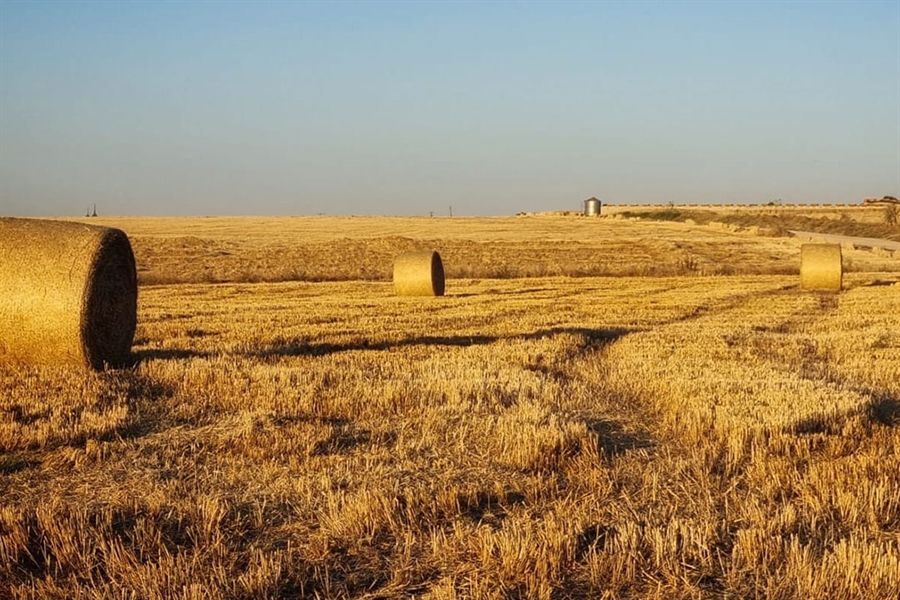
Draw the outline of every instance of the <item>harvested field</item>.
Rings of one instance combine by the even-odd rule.
[[[799,244],[790,238],[756,235],[746,227],[734,225],[734,230],[711,227],[692,227],[680,222],[659,222],[614,218],[539,216],[480,218],[308,217],[122,218],[89,219],[90,223],[114,226],[127,232],[134,248],[141,284],[306,281],[391,281],[393,258],[407,252],[435,250],[441,254],[447,279],[479,278],[590,277],[771,274],[796,274],[799,267]],[[868,272],[896,270],[896,262],[864,250],[847,254],[846,270]]]
[[[844,292],[824,294],[799,290],[800,242],[706,227],[624,220],[527,217],[516,219],[272,219],[100,219],[129,233],[141,275],[134,369],[93,373],[65,367],[0,366],[0,597],[21,598],[491,598],[889,598],[900,593],[900,269],[896,258],[859,250],[845,251]],[[447,295],[425,301],[394,296],[390,259],[400,250],[439,249],[447,268]],[[324,248],[353,248],[363,267],[341,273],[342,262]],[[265,274],[287,265],[311,270],[299,280],[266,281]]]

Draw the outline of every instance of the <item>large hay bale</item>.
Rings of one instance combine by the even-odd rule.
[[[802,244],[801,249],[801,261],[800,276],[802,289],[840,291],[842,287],[842,253],[840,244]]]
[[[48,364],[76,364],[98,369],[121,366],[128,362],[137,321],[137,280],[134,256],[127,235],[118,229],[47,220],[0,218],[0,357],[2,361]]]
[[[422,251],[402,254],[395,258],[393,268],[393,277],[395,292],[398,296],[444,296],[445,285],[444,272],[440,255],[435,251]]]

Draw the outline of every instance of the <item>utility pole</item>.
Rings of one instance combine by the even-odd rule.
[[[452,207],[451,205],[449,208],[449,214],[451,218],[453,216]]]

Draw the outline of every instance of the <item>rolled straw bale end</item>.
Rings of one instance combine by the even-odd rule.
[[[842,253],[840,244],[802,244],[801,249],[801,261],[800,276],[802,289],[815,290],[840,291],[842,287]]]
[[[100,236],[98,247],[92,262],[91,273],[86,286],[81,325],[85,359],[92,368],[100,369],[107,365],[113,367],[121,367],[129,362],[137,321],[137,274],[133,252],[126,234],[119,229],[107,228]]]
[[[435,251],[423,251],[401,254],[395,258],[393,268],[393,279],[396,296],[443,296],[445,289],[444,269],[440,255]]]
[[[30,219],[0,218],[0,314],[0,361],[39,364],[71,364],[100,369],[106,366],[119,367],[128,363],[137,321],[137,280],[134,256],[127,236],[120,230],[77,223]]]

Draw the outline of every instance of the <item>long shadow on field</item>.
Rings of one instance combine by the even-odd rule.
[[[655,445],[648,432],[633,432],[625,431],[619,423],[609,420],[599,420],[597,421],[587,421],[586,425],[590,431],[596,435],[598,452],[603,456],[610,458],[623,454],[632,450],[650,448]]]
[[[342,352],[368,350],[373,351],[381,351],[404,347],[425,346],[464,347],[488,345],[501,340],[532,340],[548,338],[563,334],[579,335],[585,338],[588,346],[600,346],[611,342],[632,331],[624,328],[611,328],[601,329],[570,327],[555,327],[522,334],[503,336],[470,335],[450,336],[417,336],[399,340],[387,341],[376,341],[364,340],[347,344],[313,343],[299,339],[280,341],[261,349],[247,352],[246,356],[262,358],[301,356],[321,356]]]
[[[175,389],[172,385],[158,381],[153,378],[134,372],[122,372],[114,376],[123,387],[130,408],[129,413],[132,417],[116,431],[116,437],[123,439],[136,439],[171,426],[173,423],[166,423],[165,409],[161,402],[175,393]]]
[[[797,435],[821,434],[830,435],[841,435],[846,421],[862,416],[870,422],[889,427],[895,427],[900,426],[900,400],[894,398],[875,395],[872,395],[867,403],[859,407],[849,409],[837,414],[813,415],[799,420],[785,428],[787,432]]]
[[[41,461],[33,457],[27,456],[26,454],[19,452],[20,453],[0,454],[0,475],[11,475],[18,472],[40,466]]]
[[[879,287],[890,286],[900,284],[900,280],[896,279],[888,280],[877,279],[871,282],[863,284],[859,287]]]
[[[798,284],[791,284],[764,291],[747,293],[743,292],[718,300],[703,304],[699,304],[683,314],[662,323],[663,326],[695,320],[708,316],[717,315],[742,307],[752,300],[792,293],[798,286]]]
[[[874,421],[887,426],[896,426],[900,425],[900,400],[892,398],[884,398],[872,402],[867,408],[867,415]]]
[[[215,354],[207,351],[200,351],[181,349],[146,349],[133,351],[131,357],[130,366],[135,366],[144,361],[149,360],[184,360],[194,358],[210,358]]]

